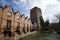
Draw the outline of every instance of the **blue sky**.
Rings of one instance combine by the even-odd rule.
[[[59,21],[57,17],[53,16],[56,15],[58,16],[59,15],[60,17],[59,13],[60,15],[59,11],[60,13],[60,0],[0,0],[0,6],[4,6],[3,7],[6,5],[11,5],[13,7],[14,11],[15,12],[20,11],[21,14],[25,14],[26,16],[30,17],[30,9],[31,9],[36,6],[40,8],[41,8],[42,12],[42,15],[45,21],[46,21],[48,18],[50,22],[58,22]]]

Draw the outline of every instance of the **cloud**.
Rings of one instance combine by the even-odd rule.
[[[0,0],[0,2],[5,3],[7,1],[3,0]]]
[[[29,0],[29,5],[31,5],[29,6],[29,9],[33,8],[34,6],[36,6],[42,9],[42,14],[43,14],[43,17],[45,21],[46,19],[49,19],[51,23],[52,21],[54,22],[58,22],[57,20],[59,19],[53,16],[53,14],[57,14],[57,12],[59,12],[60,11],[60,2],[58,0],[38,0],[38,1],[36,0],[33,1],[32,0]],[[56,21],[55,19],[57,19]],[[55,19],[52,18],[55,18]],[[52,20],[51,19],[52,19]],[[54,20],[54,21],[53,21]]]
[[[4,0],[0,0],[0,2],[2,5],[2,6],[6,5],[6,1]]]
[[[56,4],[56,0],[17,0],[19,1],[14,0],[13,2],[20,6],[25,5],[26,5],[26,8],[30,9],[34,7],[35,6],[37,6],[43,10],[45,9],[46,5],[51,4]],[[25,4],[28,2],[28,5]]]
[[[29,4],[29,7],[30,9],[34,7],[35,6],[37,6],[43,10],[47,7],[45,6],[51,4],[56,4],[56,0],[34,0],[34,1],[32,0],[28,0]]]
[[[60,2],[57,0],[20,0],[19,2],[15,0],[14,3],[16,3],[18,5],[23,7],[27,10],[29,10],[36,6],[40,8],[41,8],[42,12],[42,13],[44,20],[48,19],[53,19],[54,17],[53,14],[58,13],[56,12],[60,11]],[[27,5],[25,4],[28,3]],[[22,6],[22,4],[23,4],[23,5]],[[52,17],[53,17],[53,18],[52,18]]]
[[[57,4],[57,0],[33,0],[35,1],[31,0],[28,0],[29,5],[26,6],[26,9],[30,9],[36,6],[40,8],[41,8],[43,15],[47,7],[47,5],[52,5]]]
[[[21,7],[24,8],[24,10],[26,10],[27,11],[27,14],[29,16],[29,12],[27,10],[29,10],[36,6],[38,7],[42,10],[42,14],[45,21],[47,19],[49,18],[50,20],[54,18],[54,16],[52,15],[57,14],[58,12],[60,12],[60,1],[59,0],[12,0],[14,4],[15,4],[21,8]],[[4,6],[6,4],[6,1],[5,0],[0,0],[3,3]],[[22,10],[22,9],[21,10]]]
[[[21,7],[24,7],[26,5],[27,1],[28,0],[13,0],[13,4],[14,2],[17,6]]]
[[[47,5],[54,5],[54,4],[57,4],[57,0],[19,0],[17,1],[17,0],[13,0],[13,1],[17,5],[21,7],[27,7],[25,9],[30,9],[36,6],[42,9],[43,13],[44,13],[45,10]],[[28,4],[27,3],[28,3]],[[27,5],[26,4],[27,4]]]
[[[49,18],[51,19],[50,22],[51,23],[59,23],[59,21],[57,17],[51,17],[53,18]]]
[[[55,15],[59,16],[60,15],[59,11],[60,13],[60,6],[59,2],[56,4],[52,5],[48,5],[45,12],[46,12],[45,15],[46,13],[49,17],[50,19],[51,17],[50,15],[54,16],[52,17],[57,17]],[[47,10],[48,10],[48,11],[47,12]],[[52,18],[52,19],[53,19],[54,18]]]

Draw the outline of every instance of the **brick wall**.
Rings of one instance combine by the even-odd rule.
[[[20,12],[18,11],[15,14],[13,10],[12,7],[8,6],[5,8],[0,7],[0,27],[1,27],[1,31],[3,33],[4,31],[7,28],[7,20],[10,20],[11,21],[11,31],[15,32],[17,28],[17,25],[18,25],[18,21],[20,24],[19,24],[19,29],[21,33],[23,33],[23,28],[25,24],[25,31],[26,31],[26,33],[29,33],[27,32],[27,29],[29,29],[29,32],[30,32],[30,27],[32,27],[32,22],[31,19],[30,19],[28,17],[27,18],[25,16],[24,14],[22,15],[20,14]],[[9,15],[8,13],[10,13]],[[25,19],[26,18],[26,19]]]

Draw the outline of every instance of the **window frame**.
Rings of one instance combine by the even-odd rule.
[[[18,21],[20,18],[20,16],[17,16]]]
[[[12,13],[8,11],[7,15],[8,13],[8,16],[12,16]]]

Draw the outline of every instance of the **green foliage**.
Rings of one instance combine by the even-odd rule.
[[[49,23],[49,18],[47,21],[46,19],[45,26],[46,31],[49,31],[50,30]]]
[[[49,26],[49,21],[48,19],[45,23],[45,26]]]
[[[41,31],[48,31],[49,29],[49,20],[47,20],[44,24],[44,21],[41,15],[40,18],[40,19]]]
[[[43,28],[44,26],[44,21],[41,15],[40,18],[40,24]]]

